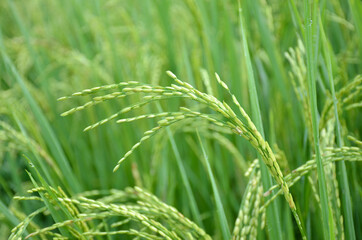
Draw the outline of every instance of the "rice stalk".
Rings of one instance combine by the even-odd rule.
[[[169,71],[168,74],[178,85],[172,84],[168,89],[183,94],[179,96],[182,97],[185,95],[192,100],[204,104],[209,108],[224,117],[227,121],[222,121],[208,116],[208,115],[193,111],[191,111],[186,108],[181,108],[185,113],[180,112],[171,114],[171,116],[165,117],[158,121],[158,125],[150,130],[146,131],[143,136],[118,162],[114,169],[115,172],[120,167],[121,163],[133,153],[143,142],[151,137],[160,130],[175,123],[183,120],[187,118],[193,118],[200,117],[205,119],[216,125],[231,129],[235,134],[242,136],[249,141],[261,156],[264,162],[272,175],[277,182],[282,187],[284,195],[292,211],[296,211],[296,208],[293,199],[283,178],[283,175],[277,162],[274,154],[269,145],[257,130],[255,126],[236,98],[230,91],[228,87],[220,78],[216,73],[216,78],[218,82],[224,89],[228,91],[232,98],[233,102],[238,108],[243,119],[238,118],[236,114],[226,102],[221,102],[213,96],[201,92],[189,84],[180,80],[173,73]],[[113,119],[119,116],[120,114],[125,113],[149,103],[149,101],[145,101],[123,109],[119,112],[86,128],[85,130],[92,129]],[[157,86],[154,90],[151,86],[147,91],[155,94],[151,99],[160,100],[156,97],[160,97],[165,92]],[[120,121],[132,121],[141,118],[147,118],[147,116],[140,116],[138,117]],[[137,92],[142,92],[135,86],[134,91]],[[128,91],[132,91],[133,88],[129,87]]]

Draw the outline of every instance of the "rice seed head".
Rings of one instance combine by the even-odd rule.
[[[219,75],[215,72],[215,76],[217,81],[222,87],[228,91],[229,91],[229,89],[225,82],[222,81]]]
[[[137,83],[122,83],[88,89],[75,93],[71,96],[79,96],[92,94],[101,90],[122,87],[121,91],[101,97],[97,97],[92,101],[68,111],[63,115],[66,115],[93,105],[98,101],[102,101],[124,95],[124,94],[141,93],[149,94],[144,101],[128,107],[124,108],[117,113],[94,124],[84,129],[86,131],[94,128],[106,123],[122,114],[141,107],[151,102],[169,98],[176,95],[188,98],[203,104],[225,117],[227,121],[221,121],[212,117],[209,115],[197,112],[184,108],[185,114],[181,113],[147,114],[118,120],[119,123],[124,122],[131,122],[140,119],[148,118],[163,117],[163,119],[159,120],[157,126],[145,132],[143,138],[130,149],[118,162],[114,169],[115,172],[121,163],[137,148],[148,138],[161,129],[186,118],[200,117],[206,119],[216,125],[226,127],[230,129],[237,134],[245,137],[260,154],[272,175],[281,187],[287,200],[291,207],[295,207],[287,185],[284,180],[278,164],[274,155],[270,147],[260,134],[251,120],[239,103],[234,95],[230,91],[227,85],[221,80],[219,75],[215,73],[216,79],[221,86],[228,91],[232,98],[234,103],[239,109],[245,121],[241,121],[232,109],[226,102],[222,102],[215,98],[215,97],[199,91],[189,84],[178,79],[176,75],[170,71],[167,71],[167,74],[174,79],[176,84],[172,84],[171,87],[167,87],[145,85],[141,85]]]
[[[167,73],[167,75],[174,79],[177,79],[177,77],[174,73],[169,70],[165,72]]]

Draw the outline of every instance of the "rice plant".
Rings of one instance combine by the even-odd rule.
[[[361,58],[362,8],[358,1],[267,1],[195,1],[191,0],[175,1],[41,1],[5,0],[0,5],[0,239],[357,239],[362,238],[360,194],[362,150],[361,132],[362,66]]]

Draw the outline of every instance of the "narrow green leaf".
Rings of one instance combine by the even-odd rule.
[[[255,81],[252,65],[247,42],[246,30],[243,18],[241,6],[239,1],[239,16],[240,30],[242,38],[242,47],[244,55],[245,62],[247,66],[248,86],[249,94],[252,110],[252,120],[254,121],[257,128],[264,138],[264,133],[260,110],[258,98]],[[281,227],[280,213],[276,200],[271,205],[271,206],[267,208],[267,216],[268,228],[271,234],[271,238],[276,239],[283,239]],[[272,185],[272,177],[268,171],[266,166],[259,155],[259,161],[261,172],[262,181],[264,189],[269,189]]]
[[[22,91],[30,106],[34,114],[34,116],[37,120],[41,129],[43,135],[48,144],[48,145],[64,175],[70,189],[75,192],[81,192],[81,187],[78,182],[72,171],[68,161],[56,136],[53,130],[38,104],[33,97],[27,88],[24,81],[18,72],[16,68],[11,60],[8,56],[6,52],[5,48],[3,44],[3,39],[1,29],[0,30],[0,49],[3,60],[7,68],[9,69],[15,80],[20,86]]]
[[[330,222],[329,220],[331,216],[330,209],[328,202],[328,196],[326,183],[324,170],[320,151],[319,140],[319,133],[318,112],[317,105],[316,82],[316,76],[317,72],[316,65],[317,65],[316,58],[318,56],[318,52],[315,52],[316,48],[313,42],[313,37],[316,32],[312,30],[316,29],[315,25],[318,24],[318,19],[313,19],[311,15],[311,4],[309,0],[304,0],[304,5],[305,17],[304,21],[306,32],[306,36],[305,40],[306,44],[307,68],[308,89],[309,93],[309,99],[311,107],[312,123],[314,141],[315,155],[316,153],[317,168],[319,184],[319,191],[321,204],[322,214],[322,220],[324,236],[325,239],[334,239],[334,236],[331,235],[331,231],[334,226],[330,226]]]
[[[200,146],[203,154],[204,160],[209,178],[211,182],[212,187],[214,196],[214,199],[216,203],[217,213],[219,219],[219,223],[221,226],[222,233],[225,240],[230,239],[231,236],[230,231],[226,217],[223,205],[220,196],[216,183],[212,170],[210,165],[209,160],[202,142],[200,135],[198,131],[196,131],[197,136],[200,143]]]
[[[340,195],[342,199],[342,207],[344,215],[344,226],[346,235],[346,239],[356,240],[353,216],[352,203],[348,181],[347,173],[345,163],[344,161],[339,161],[337,164],[337,175],[341,193]],[[340,149],[343,146],[340,122],[338,114],[337,101],[334,84],[334,80],[331,60],[331,56],[330,52],[332,51],[330,47],[324,31],[323,24],[320,16],[319,18],[319,22],[321,30],[322,40],[322,46],[325,60],[327,64],[328,75],[331,93],[332,93],[335,120],[337,145]]]

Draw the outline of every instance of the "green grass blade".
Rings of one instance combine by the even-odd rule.
[[[346,235],[346,239],[356,240],[354,225],[353,216],[352,203],[346,168],[344,160],[337,163],[337,176],[340,187],[341,196],[342,200],[342,207],[344,215],[344,226]],[[332,93],[334,111],[336,131],[336,137],[337,145],[340,149],[343,146],[340,122],[338,114],[337,101],[335,90],[330,51],[332,51],[327,40],[324,30],[321,18],[319,18],[319,22],[321,30],[322,41],[322,45],[324,56],[326,62],[331,93]]]
[[[213,191],[214,197],[215,203],[216,201],[217,212],[219,220],[219,224],[221,225],[222,235],[223,233],[223,239],[230,239],[231,236],[230,231],[226,217],[224,209],[220,196],[216,183],[206,152],[201,139],[200,135],[198,131],[196,131],[197,135],[203,155],[208,175],[210,179]]]
[[[252,118],[257,128],[264,138],[264,134],[261,116],[259,104],[256,87],[254,75],[247,43],[246,29],[244,24],[240,2],[239,0],[239,19],[240,27],[242,38],[242,47],[245,59],[245,62],[247,66],[248,86],[252,111]],[[280,215],[278,207],[277,202],[273,202],[267,210],[267,220],[269,228],[271,234],[271,238],[276,239],[283,239],[282,235]],[[269,173],[265,164],[259,155],[259,161],[261,172],[262,181],[264,189],[269,189],[272,185],[272,179]]]
[[[34,114],[34,116],[37,120],[41,129],[43,135],[45,139],[48,143],[48,145],[64,175],[70,189],[75,192],[78,192],[82,189],[78,182],[72,171],[68,161],[56,136],[53,130],[48,121],[44,115],[41,109],[30,93],[25,84],[24,81],[18,72],[16,68],[7,54],[5,50],[5,46],[3,45],[3,41],[1,29],[0,30],[0,49],[3,60],[7,68],[9,69],[15,80],[20,86],[22,91],[30,106]]]
[[[294,23],[295,27],[298,27],[302,34],[303,39],[305,36],[305,30],[299,13],[295,2],[294,0],[289,0],[289,6],[293,15]]]
[[[44,195],[44,193],[40,192],[39,193],[40,197],[42,198],[45,205],[51,214],[51,215],[54,220],[54,221],[59,222],[63,221],[67,219],[72,219],[72,218],[68,213],[64,206],[60,202],[56,200],[57,198],[54,193],[50,190],[50,187],[45,181],[39,173],[33,164],[32,164],[30,159],[28,159],[30,167],[30,170],[36,174],[39,179],[40,183],[41,181],[41,186],[45,188],[47,192],[53,199],[57,203],[51,203]],[[29,177],[34,186],[34,187],[38,188],[39,186],[36,180],[35,180],[30,172],[28,172]],[[60,232],[65,236],[70,236],[68,230],[61,228],[60,227]],[[58,209],[59,206],[61,210]]]
[[[190,205],[191,211],[195,219],[195,221],[200,227],[204,227],[203,226],[199,210],[197,206],[197,204],[188,179],[186,170],[184,166],[179,152],[175,141],[169,128],[167,128],[166,131],[174,153],[176,160],[177,165],[179,169],[184,186],[186,190],[187,195],[190,202]]]
[[[331,216],[330,208],[328,202],[328,196],[326,183],[324,170],[320,151],[319,140],[319,135],[318,112],[317,105],[316,82],[316,73],[317,71],[316,66],[317,64],[315,60],[318,53],[314,51],[316,49],[313,43],[313,39],[314,33],[313,29],[315,29],[314,25],[318,23],[317,19],[312,19],[311,12],[311,4],[309,0],[304,0],[304,3],[306,36],[305,40],[306,44],[307,68],[307,72],[308,86],[311,109],[313,134],[314,138],[314,145],[316,157],[317,165],[317,169],[319,184],[319,192],[321,204],[322,214],[322,219],[324,235],[324,239],[334,239],[331,233],[333,226],[329,220]]]
[[[267,53],[270,60],[273,73],[273,77],[277,82],[275,88],[280,91],[273,91],[277,93],[280,92],[284,101],[288,101],[286,100],[289,99],[290,91],[288,91],[288,86],[285,84],[286,80],[286,76],[285,69],[282,65],[282,58],[278,50],[277,45],[274,40],[272,33],[268,26],[267,19],[261,12],[262,10],[260,5],[259,0],[251,1],[251,5],[252,5],[256,15],[256,18],[261,37],[261,42]]]
[[[14,215],[3,202],[0,198],[0,211],[1,213],[4,217],[6,219],[14,226],[18,225],[20,222],[16,216],[14,216]]]
[[[360,69],[362,66],[362,60],[361,62],[362,54],[362,5],[360,1],[358,0],[349,0],[348,2],[352,15],[355,25],[358,36],[359,44],[359,59],[360,59],[359,63]]]
[[[51,175],[50,171],[49,171],[44,163],[40,158],[38,153],[30,143],[28,143],[30,149],[33,154],[34,154],[36,162],[40,167],[42,171],[42,172],[45,176],[45,177],[50,184],[55,185],[54,183],[55,177],[52,178]],[[24,127],[19,119],[14,112],[14,118],[18,125],[23,135],[28,138],[28,136]]]

